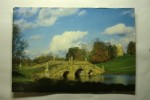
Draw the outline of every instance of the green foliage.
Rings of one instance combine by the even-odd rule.
[[[24,50],[26,49],[28,45],[26,41],[22,38],[22,35],[19,28],[16,24],[13,24],[13,31],[12,46],[12,61],[13,63],[12,64],[13,68],[19,65],[23,58],[24,60],[25,56],[26,58]]]
[[[74,61],[75,60],[81,61],[85,60],[86,55],[86,51],[84,49],[80,49],[77,47],[71,47],[73,48],[69,48],[68,53],[66,55],[66,60],[69,60],[72,56]]]
[[[16,70],[14,71],[13,69],[12,74],[12,81],[15,82],[25,82],[34,81],[35,77],[36,79],[35,74],[38,73],[44,72],[45,68],[46,67],[32,68],[28,66],[22,66],[22,69],[20,70]]]
[[[53,56],[51,55],[42,55],[38,57],[37,57],[34,59],[33,60],[34,63],[38,63],[38,64],[47,62],[51,60],[53,60]]]
[[[135,55],[136,53],[136,52],[135,48],[136,50],[135,46],[135,42],[131,41],[130,41],[128,45],[127,52],[127,53],[131,55]]]
[[[114,45],[110,45],[112,44],[108,45],[108,50],[109,58],[112,59],[116,58],[117,56],[117,47]]]
[[[34,63],[38,64],[47,62],[51,60],[63,61],[65,59],[58,56],[58,54],[55,58],[52,54],[48,54],[46,55],[42,55],[38,57],[37,56],[34,60],[33,58],[33,63]]]
[[[28,66],[32,65],[32,60],[29,59],[31,58],[25,58],[23,59],[22,60],[22,64],[26,66]]]

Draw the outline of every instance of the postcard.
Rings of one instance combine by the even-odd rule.
[[[136,60],[135,21],[135,17],[134,8],[52,8],[44,7],[46,8],[22,7],[15,7],[13,10],[13,23],[12,27],[13,31],[12,44],[12,92],[39,92],[62,93],[95,93],[102,94],[106,93],[127,94],[135,94],[135,90],[136,66]]]

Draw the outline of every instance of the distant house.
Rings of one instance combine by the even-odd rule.
[[[116,45],[117,49],[117,56],[123,56],[124,52],[121,44],[118,44]]]

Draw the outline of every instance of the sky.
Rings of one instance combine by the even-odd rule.
[[[23,34],[23,39],[27,41],[29,45],[28,46],[25,51],[26,55],[32,59],[41,55],[47,54],[50,53],[64,57],[66,53],[70,47],[80,47],[80,48],[84,45],[89,46],[91,46],[86,44],[92,44],[95,39],[100,38],[98,39],[105,42],[109,42],[112,44],[121,44],[125,52],[126,51],[128,43],[131,41],[135,41],[135,18],[134,9],[132,8],[29,8],[22,7],[18,8],[14,8],[13,11],[13,23],[17,24],[20,28],[22,36]]]

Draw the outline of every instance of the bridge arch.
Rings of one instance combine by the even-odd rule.
[[[93,74],[93,70],[90,69],[88,73],[89,77],[90,76]]]
[[[80,68],[76,70],[75,74],[75,78],[78,80],[80,80],[80,75],[83,70],[84,69]]]
[[[69,73],[69,71],[65,71],[63,74],[63,78],[66,79],[67,79],[67,77]]]

